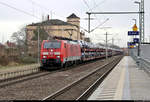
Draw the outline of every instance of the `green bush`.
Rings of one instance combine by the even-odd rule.
[[[21,59],[21,63],[28,64],[33,63],[37,63],[37,58],[31,57],[32,56],[27,56],[22,58]]]
[[[0,65],[5,66],[9,64],[9,61],[8,56],[0,56]]]
[[[26,64],[37,63],[37,58],[32,56],[21,56],[23,57],[19,56],[10,56],[4,55],[6,56],[0,56],[0,65],[2,66],[6,66],[13,63],[14,64]]]

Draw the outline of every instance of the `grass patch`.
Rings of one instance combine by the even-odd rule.
[[[13,56],[1,56],[0,59],[0,69],[4,69],[16,67],[21,66],[32,64],[37,63],[37,58],[30,56],[23,57]]]

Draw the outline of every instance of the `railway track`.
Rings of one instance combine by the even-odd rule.
[[[22,70],[14,72],[1,73],[0,76],[1,80],[0,78],[0,88],[1,88],[11,85],[16,84],[21,82],[30,80],[44,76],[54,73],[63,71],[70,70],[79,66],[81,66],[92,63],[97,63],[94,61],[91,61],[77,65],[74,65],[63,69],[55,70],[48,71],[44,70],[40,70],[40,67],[32,68],[33,69]],[[99,61],[98,59],[97,61]]]
[[[37,66],[37,67],[29,69],[14,71],[8,72],[0,73],[0,83],[8,81],[14,80],[18,78],[21,78],[35,74],[41,73],[41,71],[40,66]],[[64,69],[60,69],[63,71],[67,70],[71,68],[73,68],[79,66],[80,66],[91,63],[95,61],[97,60],[95,60],[93,61],[89,61],[85,63],[79,64],[75,66],[74,65],[66,68]]]
[[[41,72],[40,72],[28,75],[18,77],[5,80],[4,79],[1,83],[0,81],[0,88],[3,88],[7,86],[19,83],[30,80],[44,76],[54,73],[55,72],[49,72],[43,71]]]
[[[33,74],[39,73],[40,71],[40,67],[38,66],[34,68],[21,70],[15,71],[6,72],[0,73],[0,82],[8,81],[11,80],[22,77]]]
[[[91,94],[95,89],[103,80],[109,73],[120,61],[122,57],[122,56],[117,59],[115,59],[109,63],[104,64],[103,66],[99,66],[99,68],[94,70],[83,77],[73,82],[65,87],[64,87],[52,94],[51,94],[48,96],[42,99],[45,100],[86,100]]]
[[[95,70],[99,68],[96,68],[102,66],[106,63],[105,59],[103,59],[101,60],[88,62],[85,64],[81,64],[76,66],[72,66],[69,68],[58,70],[54,70],[51,72],[46,71],[44,72],[37,73],[18,79],[6,81],[5,83],[0,83],[0,99],[7,100],[25,99],[26,100],[42,100],[43,98],[52,94],[66,86],[71,85],[69,84],[75,81],[76,81],[89,73],[93,72]],[[108,59],[108,62],[112,61],[120,56],[116,56]],[[85,89],[81,91],[80,95],[89,87],[89,83],[85,82],[85,85],[88,85]],[[79,98],[79,93],[75,98],[68,98],[71,99],[76,99],[78,96]],[[96,76],[100,74],[103,74],[103,72],[99,73],[98,72]],[[68,99],[66,96],[65,99]],[[94,81],[96,80],[94,79],[93,79]],[[92,81],[91,83],[93,83]],[[91,79],[90,80],[91,82]]]

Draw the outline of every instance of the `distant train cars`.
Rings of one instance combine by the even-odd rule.
[[[105,48],[104,46],[100,46],[96,44],[90,43],[83,41],[78,41],[64,40],[60,40],[57,39],[53,40],[44,40],[42,43],[41,47],[41,51],[40,58],[42,67],[53,66],[57,66],[64,67],[75,64],[80,63],[86,61],[102,58],[104,58],[106,53],[105,52]],[[119,49],[108,48],[108,56],[114,56],[122,53],[123,52]]]
[[[105,57],[105,50],[101,45],[101,47],[97,45],[95,45],[92,43],[90,43],[82,41],[78,41],[79,45],[80,44],[82,56],[81,57],[81,61],[85,61],[92,60],[99,58]]]

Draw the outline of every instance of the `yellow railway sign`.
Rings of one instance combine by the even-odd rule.
[[[132,46],[129,46],[129,48],[134,48],[133,44]]]
[[[136,25],[137,24],[134,24],[133,29],[133,31],[138,31],[138,29]]]

